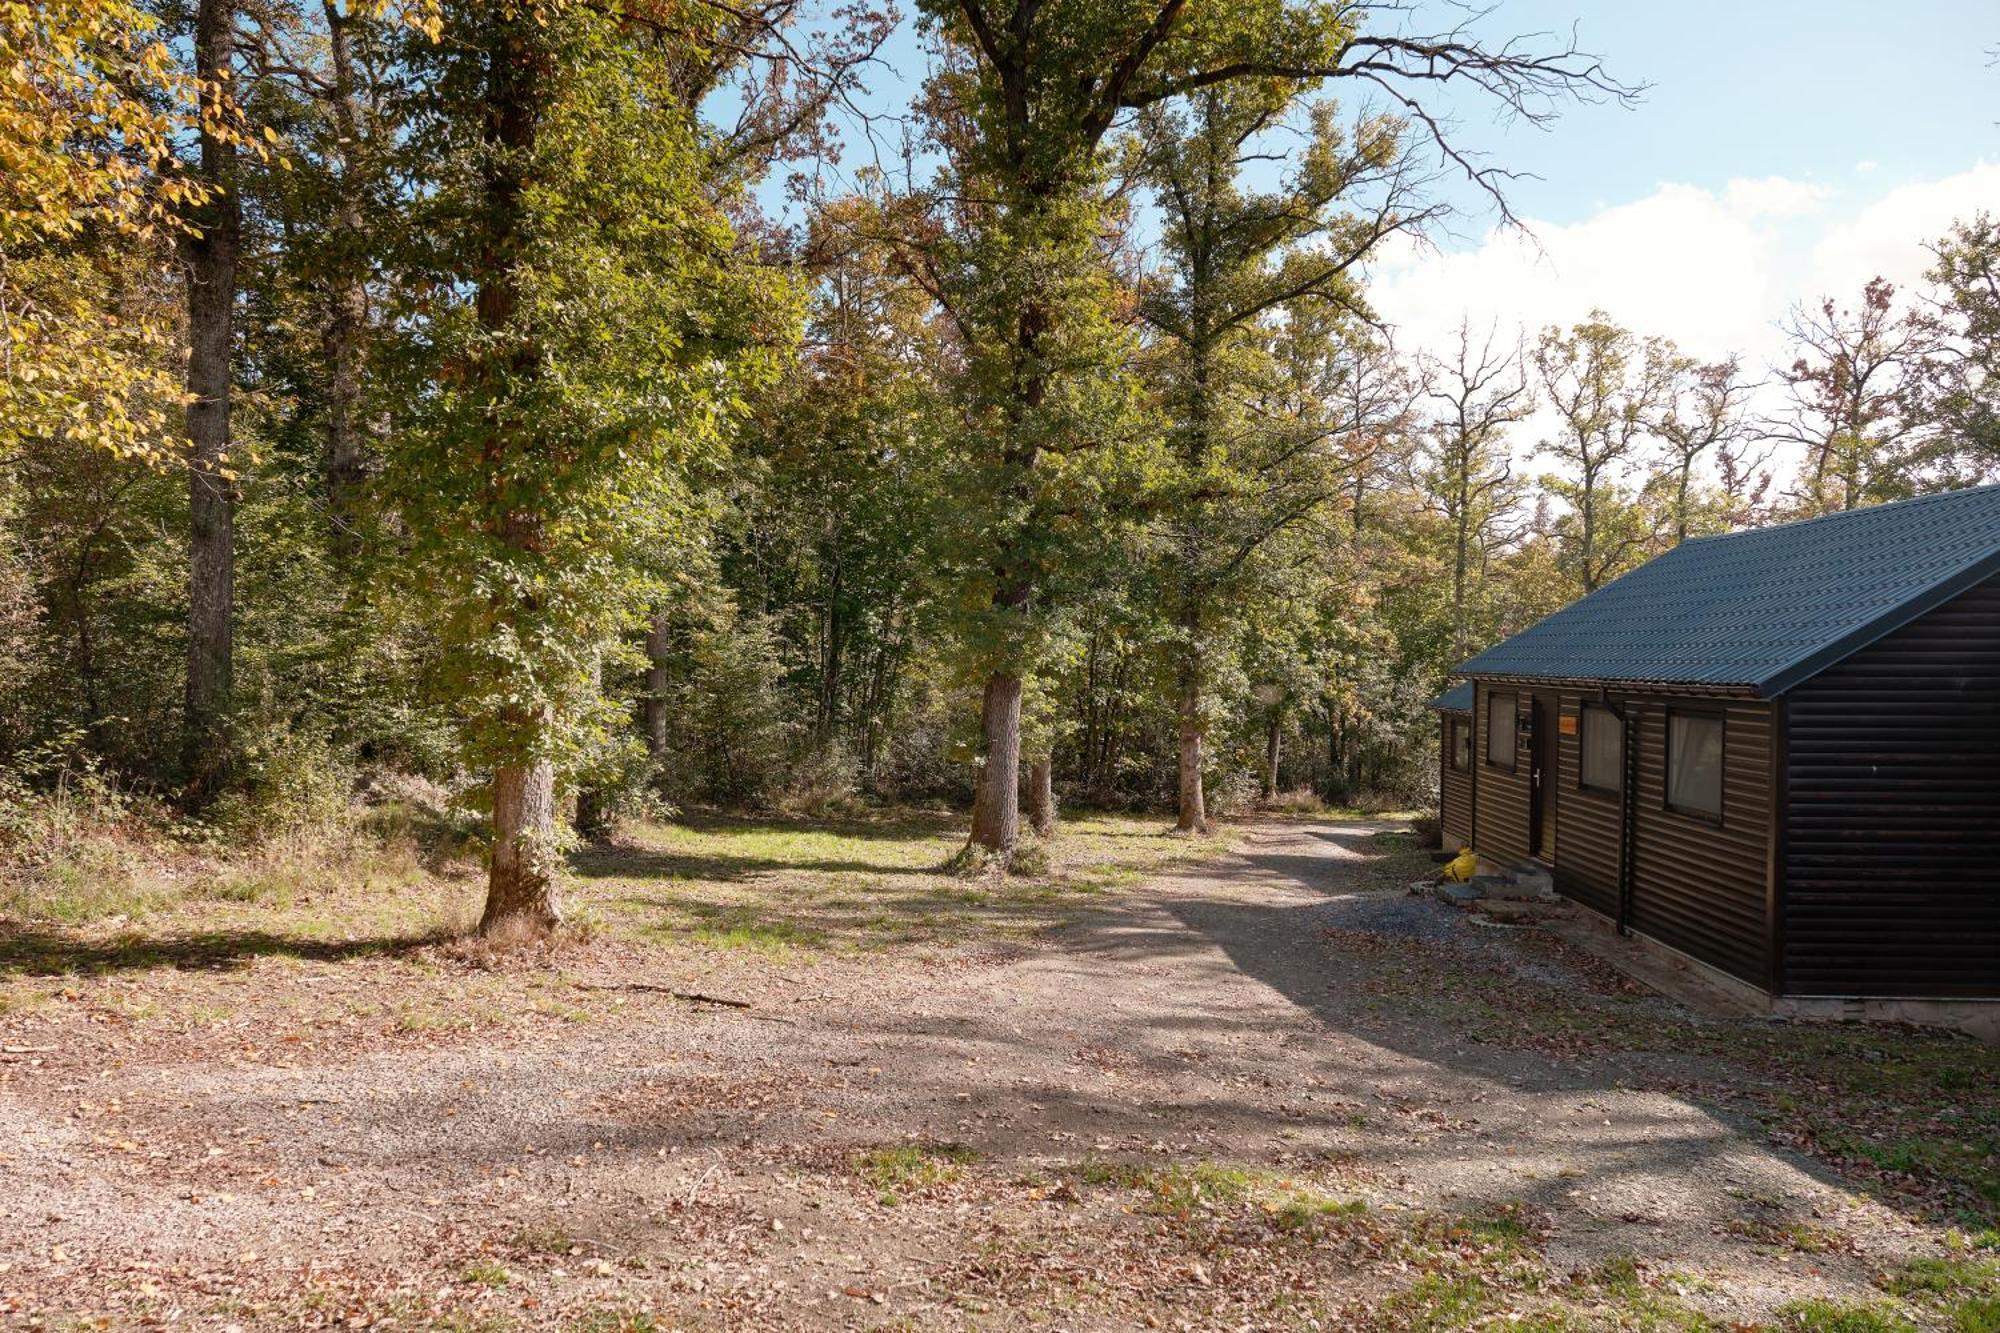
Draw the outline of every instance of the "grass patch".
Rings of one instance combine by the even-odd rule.
[[[515,1249],[530,1253],[554,1255],[565,1255],[579,1250],[575,1238],[567,1229],[558,1224],[549,1223],[524,1227],[512,1237],[510,1243]]]
[[[855,1155],[854,1166],[857,1174],[877,1192],[878,1203],[895,1207],[907,1198],[955,1181],[962,1175],[964,1167],[980,1161],[979,1152],[963,1145],[950,1143],[925,1143],[888,1146]]]
[[[1906,1333],[1917,1326],[1888,1305],[1876,1302],[1841,1302],[1818,1299],[1807,1299],[1790,1303],[1775,1311],[1776,1327],[1788,1333]]]
[[[494,1260],[479,1260],[468,1265],[462,1273],[462,1280],[468,1284],[496,1288],[505,1287],[511,1279],[511,1273],[505,1266]]]
[[[1819,1254],[1852,1249],[1852,1240],[1838,1231],[1805,1221],[1787,1223],[1779,1221],[1755,1218],[1738,1218],[1725,1222],[1724,1231],[1762,1244],[1806,1254]]]
[[[1398,1329],[1442,1332],[1469,1328],[1494,1305],[1494,1294],[1484,1279],[1476,1275],[1431,1273],[1394,1295],[1382,1309]]]
[[[1184,1215],[1204,1207],[1236,1204],[1248,1199],[1258,1179],[1250,1170],[1220,1166],[1204,1160],[1187,1169],[1176,1164],[1152,1173],[1145,1182],[1152,1195],[1148,1208],[1152,1212],[1171,1215]]]
[[[1187,1167],[1176,1163],[1161,1167],[1110,1159],[1088,1158],[1065,1172],[1077,1185],[1141,1192],[1147,1196],[1141,1210],[1152,1215],[1187,1220],[1201,1214],[1226,1213],[1254,1206],[1277,1230],[1308,1233],[1328,1222],[1365,1215],[1369,1209],[1365,1200],[1337,1197],[1286,1176],[1262,1170],[1201,1161]]]
[[[1919,1257],[1882,1276],[1877,1283],[1886,1291],[1930,1311],[1938,1323],[1956,1333],[2000,1333],[2000,1260],[1956,1254],[1940,1257]]]

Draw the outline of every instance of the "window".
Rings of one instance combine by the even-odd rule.
[[[1623,721],[1608,708],[1587,705],[1582,708],[1580,719],[1580,760],[1579,779],[1581,787],[1608,792],[1617,792],[1622,789],[1623,767]]]
[[[1471,727],[1470,720],[1453,718],[1450,723],[1451,755],[1450,762],[1453,770],[1464,771],[1471,769]]]
[[[1518,713],[1517,700],[1514,695],[1492,695],[1487,700],[1488,732],[1486,758],[1489,765],[1511,771],[1515,769],[1518,743]]]
[[[1722,784],[1724,745],[1724,723],[1720,717],[1672,712],[1668,717],[1667,774],[1667,806],[1678,811],[1719,821],[1722,813]]]

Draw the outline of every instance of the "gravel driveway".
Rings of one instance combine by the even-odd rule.
[[[1222,860],[1107,897],[1067,929],[1021,946],[824,959],[807,965],[732,958],[680,979],[606,974],[632,1001],[603,1021],[293,1060],[271,1051],[178,1058],[167,1048],[103,1042],[14,1060],[0,1084],[0,1312],[19,1322],[66,1311],[126,1325],[527,1327],[1100,1327],[1455,1326],[1448,1301],[1411,1285],[1436,1278],[1470,1292],[1465,1320],[1557,1298],[1618,1323],[1607,1271],[1638,1274],[1648,1299],[1731,1321],[1754,1321],[1800,1299],[1867,1300],[1874,1274],[1938,1245],[1938,1233],[1774,1144],[1761,1127],[1702,1094],[1701,1060],[1547,1040],[1547,1013],[1520,1011],[1537,1043],[1475,1039],[1448,1017],[1469,977],[1486,978],[1478,1021],[1492,1031],[1497,992],[1560,1011],[1563,997],[1618,987],[1584,957],[1402,891],[1419,858],[1384,854],[1386,824],[1274,822],[1249,826]],[[1628,1012],[1680,1024],[1702,1021],[1664,1000],[1627,994]],[[674,998],[653,984],[753,1000],[748,1010]]]

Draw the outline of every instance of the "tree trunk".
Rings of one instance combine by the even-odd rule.
[[[1056,828],[1056,806],[1053,788],[1053,764],[1051,756],[1045,755],[1030,762],[1028,781],[1028,808],[1030,825],[1038,836],[1045,839],[1053,836]]]
[[[497,769],[494,782],[494,836],[487,898],[480,926],[481,934],[509,939],[542,935],[561,924],[555,840],[555,776],[552,764],[545,759]]]
[[[1002,671],[992,674],[985,687],[982,711],[982,761],[977,780],[971,832],[968,845],[1006,864],[1011,858],[1019,837],[1019,768],[1022,685],[1021,676]]]
[[[531,16],[496,11],[489,31],[484,139],[489,152],[482,182],[481,237],[475,310],[481,330],[499,349],[481,366],[490,416],[483,451],[489,523],[505,546],[531,557],[541,549],[544,535],[538,495],[517,490],[515,455],[538,447],[536,423],[522,420],[514,399],[520,381],[533,375],[539,359],[534,345],[519,325],[520,290],[517,267],[525,240],[526,184],[521,173],[536,141],[541,98]],[[555,777],[552,763],[544,758],[496,764],[494,791],[494,839],[481,933],[509,940],[544,934],[560,922],[559,863],[555,849]],[[499,720],[524,753],[532,753],[531,740],[556,724],[545,704],[538,713],[516,708],[503,712]],[[496,593],[495,622],[510,628],[534,614],[533,594],[504,589]]]
[[[1204,754],[1204,740],[1198,687],[1194,686],[1192,672],[1184,676],[1179,725],[1179,800],[1177,832],[1205,834],[1208,830],[1202,774]]]
[[[235,148],[226,136],[205,130],[200,136],[199,178],[212,192],[195,215],[196,232],[186,240],[190,353],[187,379],[190,507],[189,606],[183,760],[190,791],[198,800],[214,792],[228,766],[227,724],[233,675],[233,529],[237,487],[228,474],[232,377],[233,316],[240,237],[240,203],[234,188]],[[194,44],[196,72],[207,90],[229,87],[223,79],[232,64],[234,0],[199,0]]]
[[[641,717],[649,755],[656,763],[664,759],[667,747],[667,717],[665,699],[668,683],[669,637],[669,622],[665,611],[656,611],[651,619],[645,641],[645,649],[648,660],[644,693],[641,704]]]
[[[600,842],[609,838],[612,828],[602,789],[593,785],[581,788],[577,793],[573,826],[580,837],[593,842]]]
[[[328,376],[327,429],[325,469],[334,554],[348,562],[359,554],[358,499],[370,470],[370,447],[362,423],[362,343],[368,323],[368,301],[365,275],[363,224],[352,158],[361,150],[350,19],[330,0],[324,6],[333,76],[331,108],[341,138],[339,192],[335,210],[337,252],[326,294],[327,308],[321,342]]]
[[[1263,777],[1261,785],[1262,798],[1267,802],[1274,800],[1278,792],[1282,729],[1280,712],[1274,707],[1268,716]]]

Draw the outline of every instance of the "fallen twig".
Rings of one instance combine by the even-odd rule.
[[[697,992],[680,991],[669,987],[639,982],[604,984],[576,982],[574,986],[578,989],[593,991],[633,991],[662,994],[687,1002],[708,1004],[739,1009],[751,1009],[755,1007],[753,1002],[725,997],[719,997]]]

